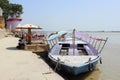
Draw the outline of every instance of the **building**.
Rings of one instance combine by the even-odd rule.
[[[0,28],[4,28],[5,26],[5,24],[3,15],[3,11],[0,6]]]
[[[22,20],[22,18],[20,17],[15,16],[17,15],[10,15],[7,20],[7,29],[11,31],[12,32],[14,32],[15,31],[17,26],[19,25]]]

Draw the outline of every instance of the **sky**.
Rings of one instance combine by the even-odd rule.
[[[62,30],[71,30],[75,28],[81,31],[120,31],[120,0],[8,0],[11,2],[9,3],[14,3],[21,4],[23,7],[23,12],[25,12],[21,15],[22,19],[21,25],[24,24],[30,23],[31,24],[38,25],[42,27],[46,30],[54,31],[57,30],[57,31]]]

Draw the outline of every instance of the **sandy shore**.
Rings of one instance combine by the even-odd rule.
[[[1,29],[0,27],[0,39],[5,37],[7,34],[6,30],[5,29]]]
[[[40,57],[35,54],[34,54],[30,51],[19,50],[14,47],[16,47],[18,42],[18,38],[12,37],[4,37],[6,38],[1,38],[0,41],[0,80],[57,80],[55,79],[60,80],[64,80],[63,78],[53,71],[50,68]],[[49,73],[51,74],[46,74]]]

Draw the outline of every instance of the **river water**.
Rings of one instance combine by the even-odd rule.
[[[98,34],[97,32],[97,34],[102,36],[105,37],[105,36],[109,38],[107,43],[102,53],[103,64],[98,67],[99,68],[99,72],[98,73],[99,77],[98,80],[119,80],[120,78],[120,61],[119,63],[120,59],[120,41],[119,43],[120,39],[120,33],[114,33],[116,32],[112,33],[109,33],[105,32],[107,33],[102,33]]]
[[[79,76],[74,76],[66,74],[63,75],[66,76],[68,80],[119,80],[120,78],[120,61],[119,63],[120,59],[120,33],[118,32],[90,32],[91,35],[98,37],[104,37],[102,38],[108,37],[108,39],[107,44],[106,44],[104,49],[103,50],[101,54],[102,56],[102,64],[98,63],[96,69],[93,71],[78,75]]]

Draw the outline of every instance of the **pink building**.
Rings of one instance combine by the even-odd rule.
[[[22,20],[22,18],[18,17],[16,17],[15,15],[13,16],[8,17],[7,22],[7,29],[13,32],[15,31],[17,25],[18,26]]]

